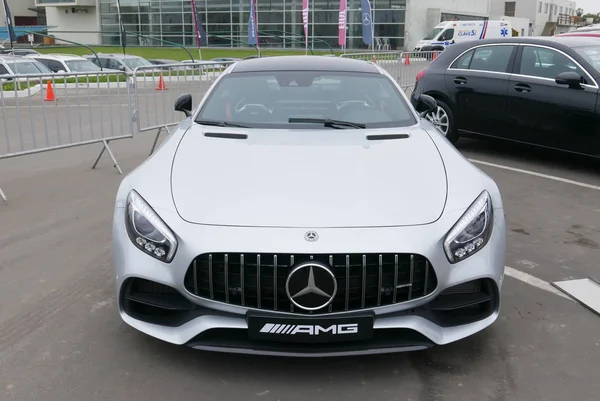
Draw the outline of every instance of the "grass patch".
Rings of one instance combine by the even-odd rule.
[[[11,82],[3,83],[2,85],[2,89],[0,89],[4,92],[21,91],[37,85],[41,82],[37,81],[30,81],[28,82],[16,82],[18,83]]]
[[[139,56],[148,59],[169,59],[181,61],[190,59],[189,54],[181,48],[171,47],[127,47],[127,54]],[[258,55],[257,51],[253,49],[217,48],[201,48],[202,56],[202,60],[206,61],[215,58],[231,57],[242,58],[253,55]],[[83,47],[57,46],[51,47],[40,47],[35,49],[41,53],[63,53],[81,55],[91,54],[90,49]],[[261,54],[266,56],[283,55],[301,55],[306,53],[303,49],[296,50],[278,49],[271,49],[267,50],[262,50]],[[119,47],[92,47],[98,53],[114,53],[121,54],[123,50]],[[194,60],[200,60],[198,49],[194,48],[188,49],[193,56]],[[315,51],[315,54],[332,54],[327,51]],[[341,54],[340,52],[335,54]]]

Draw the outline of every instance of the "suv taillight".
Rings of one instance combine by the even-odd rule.
[[[416,80],[419,81],[425,74],[425,70],[421,70],[416,76]]]

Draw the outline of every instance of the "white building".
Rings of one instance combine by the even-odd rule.
[[[40,10],[36,10],[35,0],[9,0],[7,1],[13,20],[13,26],[26,26],[43,25],[38,18],[38,14]],[[6,20],[4,12],[4,9],[0,3],[0,27],[6,27]]]
[[[71,41],[91,45],[95,45],[100,44],[100,18],[98,11],[99,0],[34,0],[37,7],[45,7],[47,24],[55,27],[56,36]],[[61,42],[57,39],[57,43]]]
[[[479,20],[488,19],[491,14],[490,0],[406,0],[405,44],[405,48],[409,49],[413,49],[417,42],[430,32],[433,27],[441,22],[449,20]]]
[[[575,1],[567,0],[517,0],[513,1],[495,0],[491,0],[491,14],[511,17],[526,18],[530,20],[529,32],[529,36],[549,36],[560,33],[566,32],[576,25],[575,14],[577,7]]]

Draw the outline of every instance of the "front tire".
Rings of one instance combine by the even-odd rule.
[[[442,134],[454,145],[459,139],[458,131],[456,127],[455,120],[452,110],[447,103],[440,99],[436,99],[437,105],[437,110],[427,116],[428,120],[439,129]]]

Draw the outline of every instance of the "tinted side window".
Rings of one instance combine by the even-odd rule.
[[[47,66],[51,71],[56,72],[60,71],[61,70],[65,70],[61,63],[60,63],[56,61],[52,60],[48,62]]]
[[[111,59],[107,62],[106,68],[113,69],[117,70],[121,68],[121,64],[118,61]]]
[[[42,58],[36,58],[35,60],[39,62],[47,67],[49,67],[50,60]]]
[[[587,76],[571,59],[559,52],[549,49],[530,46],[524,46],[519,69],[519,74],[543,78],[554,79],[559,74],[563,72],[576,72],[582,77],[587,78]]]
[[[509,60],[515,47],[514,45],[500,45],[498,46],[490,46],[478,47],[462,56],[452,65],[452,68],[458,68],[482,71],[499,72],[507,72]]]
[[[2,65],[0,63],[0,75],[8,75],[9,73],[7,69]]]
[[[438,40],[441,41],[445,41],[452,40],[454,36],[454,29],[447,29],[439,38]]]

